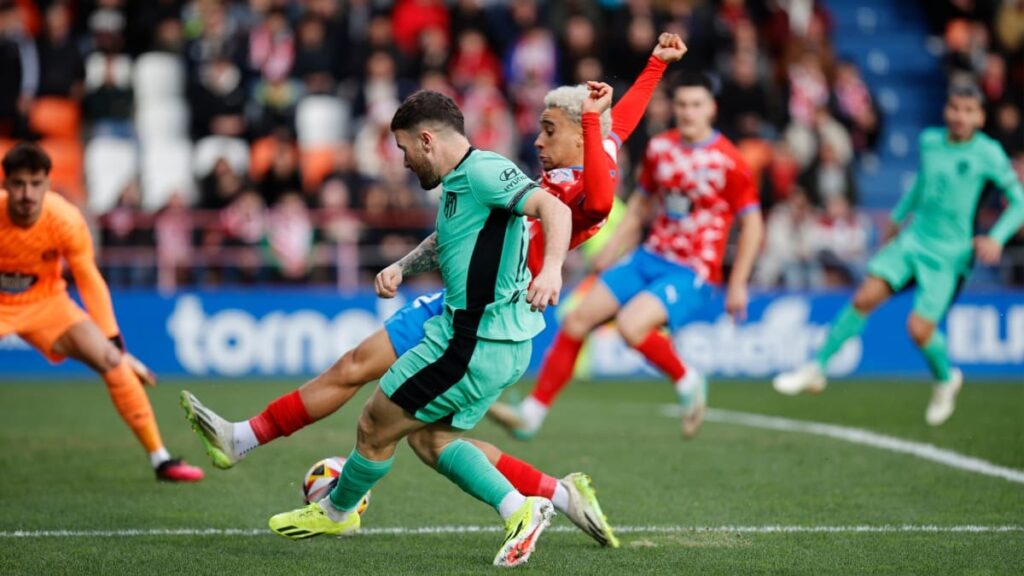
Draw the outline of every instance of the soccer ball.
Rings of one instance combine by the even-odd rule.
[[[320,501],[330,493],[340,478],[346,458],[342,457],[329,457],[316,462],[305,475],[302,486],[302,490],[305,503],[311,503]],[[369,506],[370,493],[368,492],[363,498],[356,510],[361,516]]]

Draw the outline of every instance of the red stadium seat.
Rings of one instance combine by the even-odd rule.
[[[333,169],[334,165],[334,154],[335,152],[333,147],[317,147],[301,151],[300,166],[304,188],[309,189],[316,188]]]
[[[43,97],[34,101],[29,116],[29,125],[32,130],[45,138],[54,138],[73,139],[79,137],[80,121],[81,114],[78,104],[72,100],[54,97]]]

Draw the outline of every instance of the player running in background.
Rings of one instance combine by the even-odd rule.
[[[536,144],[544,169],[540,186],[570,206],[573,216],[572,247],[582,243],[598,231],[612,206],[617,175],[617,151],[642,119],[648,102],[669,63],[680,60],[687,50],[678,35],[662,34],[643,72],[609,114],[605,111],[609,103],[591,99],[588,87],[561,87],[548,94]],[[216,467],[229,468],[258,447],[288,435],[338,410],[365,384],[380,378],[399,356],[423,339],[425,321],[443,310],[443,293],[434,293],[410,303],[386,321],[386,325],[339,359],[331,368],[299,388],[274,400],[257,416],[238,422],[226,421],[187,392],[182,392],[182,405]],[[594,495],[588,476],[577,472],[558,480],[484,442],[473,441],[522,493],[550,498],[558,509],[602,545],[618,545]],[[542,241],[538,223],[532,223],[529,265],[532,274],[539,273]]]
[[[158,480],[177,482],[194,482],[203,478],[202,470],[170,456],[163,444],[149,400],[120,335],[108,289],[94,261],[92,240],[87,225],[79,210],[57,194],[49,191],[50,158],[38,145],[19,142],[3,158],[4,190],[0,190],[0,339],[12,333],[21,337],[55,364],[69,356],[87,365],[103,377],[116,409],[146,450]],[[88,313],[82,310],[70,297],[62,273],[62,259],[67,261]]]
[[[506,537],[493,563],[502,567],[525,564],[554,512],[548,498],[528,497],[517,491],[476,446],[461,439],[464,432],[473,428],[502,390],[520,378],[529,364],[532,338],[544,329],[543,309],[558,302],[562,269],[572,229],[571,210],[552,195],[545,193],[509,160],[497,154],[473,149],[465,135],[463,116],[454,101],[438,92],[422,91],[406,99],[395,114],[390,125],[407,167],[417,175],[424,190],[442,185],[442,209],[438,211],[436,232],[410,254],[404,266],[389,266],[377,276],[377,295],[392,298],[406,275],[439,269],[446,290],[443,313],[426,321],[424,339],[400,356],[382,378],[359,420],[356,444],[332,493],[319,502],[270,518],[273,531],[296,540],[321,534],[348,534],[360,528],[360,515],[355,511],[364,496],[391,468],[397,443],[406,438],[420,458],[469,494],[493,507],[505,521]],[[529,240],[524,215],[540,220],[545,238],[541,271],[533,277],[526,265]]]
[[[643,247],[634,250],[625,261],[605,271],[576,308],[566,316],[543,365],[532,393],[517,406],[495,403],[489,415],[520,439],[531,438],[540,428],[558,393],[569,383],[584,339],[593,329],[614,318],[624,340],[673,380],[683,412],[683,434],[688,438],[696,434],[702,422],[707,393],[707,381],[692,368],[688,369],[676,354],[669,334],[662,331],[666,323],[673,332],[685,323],[692,313],[707,302],[712,286],[722,282],[722,263],[732,221],[738,217],[740,228],[738,251],[727,288],[726,310],[740,321],[745,317],[748,299],[747,284],[763,233],[758,194],[749,169],[731,142],[712,128],[716,107],[709,80],[702,74],[687,74],[673,92],[673,104],[677,127],[652,138],[642,163],[638,190],[630,198],[626,215],[594,267],[600,270],[622,252],[638,245],[643,228],[653,219],[652,229]]]
[[[926,414],[927,424],[939,426],[951,416],[964,379],[960,370],[950,366],[945,338],[938,326],[970,271],[975,256],[989,266],[999,261],[1004,243],[1024,224],[1024,191],[999,143],[979,131],[984,124],[984,96],[974,85],[956,85],[950,90],[944,111],[946,127],[925,129],[919,137],[920,167],[913,185],[892,211],[887,238],[892,239],[868,263],[868,276],[836,319],[814,361],[792,372],[779,374],[772,384],[779,393],[821,392],[826,387],[826,365],[848,339],[861,334],[869,315],[895,293],[914,285],[914,304],[907,323],[908,332],[924,356],[936,383]],[[974,219],[983,189],[989,180],[1005,192],[1009,205],[987,235],[974,235]],[[910,222],[901,230],[901,225],[910,216]]]

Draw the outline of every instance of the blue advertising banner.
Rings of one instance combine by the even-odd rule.
[[[119,321],[130,350],[161,375],[211,377],[270,376],[306,376],[320,371],[382,325],[382,321],[406,300],[378,300],[370,291],[344,296],[330,291],[274,290],[183,292],[165,296],[152,292],[121,292],[114,295]],[[764,294],[753,297],[748,321],[737,325],[723,313],[721,295],[673,336],[687,363],[712,376],[764,378],[807,361],[823,341],[829,322],[851,296],[846,293],[827,294]],[[952,361],[969,375],[1011,378],[1024,382],[1024,292],[964,293],[950,312],[945,326]],[[835,376],[927,377],[926,366],[904,330],[911,303],[910,295],[899,295],[872,317],[863,336],[851,341],[836,357],[829,369]],[[642,359],[622,342],[612,324],[595,331],[577,369],[581,376],[619,377],[655,374]],[[85,368],[70,360],[54,367],[18,338],[10,337],[0,340],[0,377],[88,373]],[[531,370],[536,370],[552,339],[556,320],[549,312],[549,327],[535,342]]]

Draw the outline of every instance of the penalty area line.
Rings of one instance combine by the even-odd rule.
[[[927,443],[908,440],[859,428],[811,421],[807,421],[729,410],[710,408],[706,414],[706,420],[714,422],[732,424],[756,428],[816,435],[912,456],[952,468],[1006,480],[1015,483],[1024,484],[1024,471],[1001,466],[979,458],[965,455]],[[664,405],[662,412],[665,416],[679,417],[679,405]]]
[[[946,533],[1024,533],[1024,525],[844,525],[830,526],[800,525],[724,525],[720,526],[619,526],[614,528],[617,534],[691,534],[714,533],[749,534],[845,534]],[[275,534],[268,529],[214,528],[151,528],[146,529],[96,530],[22,530],[0,531],[0,539],[53,538],[114,538],[219,536],[244,537],[271,536]],[[394,535],[404,536],[500,533],[504,530],[498,526],[451,525],[443,526],[369,528],[360,530],[355,536],[366,537]],[[579,531],[574,527],[556,526],[548,528],[548,532],[563,533]]]

